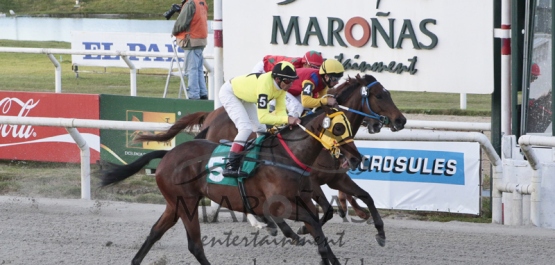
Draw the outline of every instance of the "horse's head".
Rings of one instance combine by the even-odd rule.
[[[328,150],[334,157],[341,160],[341,167],[355,169],[361,161],[362,157],[354,144],[354,135],[350,124],[344,113],[334,108],[323,106],[323,113],[317,116],[306,125],[307,131],[322,144],[324,148]]]
[[[342,105],[358,106],[365,116],[374,119],[391,128],[392,131],[398,131],[403,129],[406,122],[406,119],[393,102],[389,91],[382,86],[372,75],[365,75],[362,77],[358,75],[354,78],[349,78],[344,87],[340,87],[339,95],[337,101]],[[379,124],[374,125],[372,121],[372,128],[375,129],[381,128]],[[352,90],[360,88],[358,95]]]
[[[377,119],[371,118],[364,118],[364,119],[361,125],[362,126],[367,128],[368,133],[372,134],[379,133],[384,124],[384,123]]]

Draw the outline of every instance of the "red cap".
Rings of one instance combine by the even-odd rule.
[[[323,60],[324,61],[322,56],[321,53],[313,50],[306,52],[303,59],[304,61],[304,63],[306,63],[315,67],[319,67],[323,64]]]
[[[540,74],[540,68],[538,64],[534,63],[533,63],[531,67],[531,74],[537,76],[541,75]]]

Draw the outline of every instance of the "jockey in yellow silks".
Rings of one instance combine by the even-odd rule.
[[[298,78],[294,65],[288,62],[284,61],[276,64],[271,72],[263,74],[251,74],[236,77],[225,83],[221,88],[219,94],[219,98],[221,103],[238,130],[238,133],[234,139],[223,174],[225,176],[237,177],[240,173],[239,168],[245,143],[250,135],[254,131],[260,132],[267,130],[264,124],[271,125],[280,125],[284,124],[295,125],[301,122],[298,117],[288,116],[286,109],[285,96],[287,91],[291,86],[294,80]],[[270,113],[269,102],[274,99],[276,102],[276,108],[274,112]]]

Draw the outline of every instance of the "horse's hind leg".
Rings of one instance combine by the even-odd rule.
[[[347,215],[348,211],[347,205],[346,202],[347,201],[346,194],[340,191],[338,191],[338,200],[339,204],[338,211],[338,215],[342,218],[343,218]]]
[[[344,197],[345,195],[346,200],[350,203],[356,214],[356,215],[365,220],[369,219],[370,217],[370,215],[357,203],[355,198],[353,196],[345,194]]]
[[[176,223],[175,216],[175,211],[168,205],[164,212],[156,223],[152,226],[150,233],[141,247],[133,259],[131,264],[140,264],[146,255],[154,244],[156,242],[163,236],[166,231],[172,227]]]
[[[204,252],[203,245],[201,239],[200,226],[198,218],[198,200],[194,199],[185,200],[185,205],[188,209],[192,209],[193,214],[192,215],[185,211],[179,211],[180,217],[184,224],[186,230],[188,243],[188,250],[194,255],[198,262],[202,265],[210,265],[210,263],[207,259]]]

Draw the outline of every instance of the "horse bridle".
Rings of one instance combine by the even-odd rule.
[[[373,82],[365,86],[361,89],[362,97],[362,102],[361,103],[363,107],[366,106],[371,114],[369,114],[340,105],[339,104],[339,108],[358,114],[368,118],[374,119],[379,121],[381,125],[386,125],[390,124],[390,121],[388,117],[381,115],[380,115],[373,111],[371,107],[370,108],[369,97],[369,90],[373,85],[378,84],[379,84],[378,80]]]

